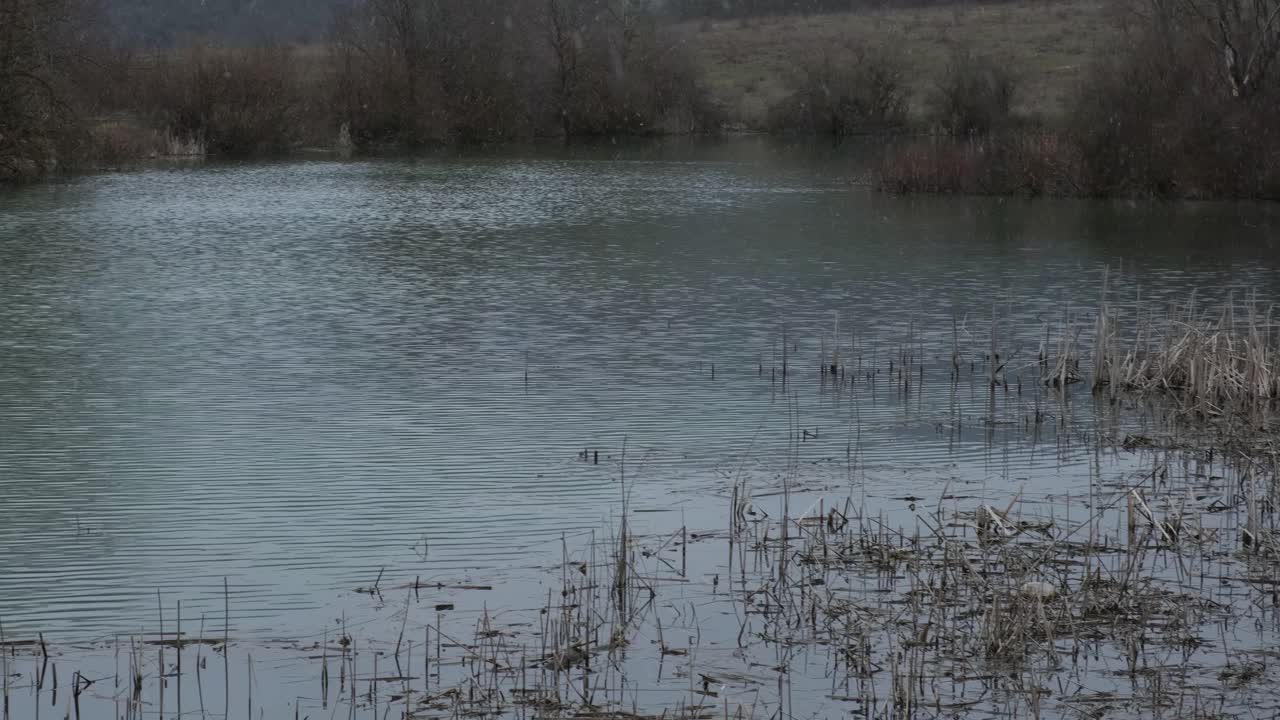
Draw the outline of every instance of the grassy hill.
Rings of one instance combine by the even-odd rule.
[[[1115,37],[1114,19],[1105,0],[961,0],[903,7],[890,0],[887,7],[825,14],[766,16],[726,19],[694,19],[675,24],[677,35],[692,51],[715,97],[735,121],[754,127],[762,121],[768,108],[800,85],[795,78],[798,62],[839,45],[887,45],[899,53],[907,74],[914,111],[919,115],[936,81],[958,46],[1011,67],[1019,81],[1018,112],[1054,118],[1091,57]],[[200,37],[252,43],[278,41],[324,44],[337,0],[107,0],[117,24],[131,37],[162,43]]]
[[[1095,0],[1022,0],[1004,3],[974,3],[912,8],[893,8],[823,15],[684,22],[678,28],[681,37],[695,53],[715,96],[736,120],[751,126],[760,123],[768,107],[797,86],[793,79],[799,61],[840,44],[885,44],[902,55],[912,96],[912,110],[920,113],[934,85],[959,46],[1010,67],[1019,82],[1016,106],[1020,114],[1041,116],[1050,119],[1060,114],[1071,90],[1094,55],[1118,36],[1106,3]]]

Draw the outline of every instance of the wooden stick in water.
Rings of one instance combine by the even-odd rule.
[[[229,645],[229,629],[230,625],[229,608],[229,587],[227,578],[224,575],[224,643],[223,647],[224,667],[224,713],[229,716],[230,712],[230,699],[229,684],[230,680],[229,665],[230,646]]]
[[[159,621],[159,634],[158,667],[157,675],[159,698],[159,714],[162,719],[164,715],[165,685],[164,674],[164,636],[163,613],[161,594],[159,588],[157,588],[157,602]]]

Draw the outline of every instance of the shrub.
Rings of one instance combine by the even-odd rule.
[[[957,50],[929,100],[929,110],[932,121],[953,135],[984,135],[1010,124],[1016,85],[1014,78],[1005,68],[984,57],[979,57],[966,50]]]
[[[299,143],[303,124],[299,69],[291,51],[283,47],[232,49],[197,44],[184,50],[161,54],[137,69],[142,94],[139,111],[180,140],[202,142],[212,154],[231,155],[283,151]]]
[[[488,0],[440,5],[434,10],[401,0],[385,0],[353,9],[337,23],[333,104],[356,145],[383,143],[483,142],[530,136],[640,134],[707,129],[715,120],[695,65],[684,47],[668,38],[648,3],[607,4],[604,0],[549,0],[535,4],[512,0]]]
[[[108,167],[131,163],[143,159],[156,157],[166,153],[165,139],[160,133],[129,119],[113,119],[99,123],[90,129],[87,156],[81,162],[97,167]]]
[[[905,124],[907,107],[902,65],[898,58],[885,49],[861,47],[834,53],[825,53],[804,63],[800,72],[800,89],[770,109],[770,129],[786,131],[791,130],[839,137],[898,129]]]
[[[673,44],[658,32],[655,27],[619,41],[625,42],[624,51],[613,50],[617,45],[602,38],[595,47],[586,50],[585,64],[574,81],[574,88],[567,98],[563,110],[568,121],[565,130],[576,135],[606,135],[619,134],[644,135],[666,132],[678,133],[713,129],[717,123],[716,114],[700,81],[692,59],[681,46]]]
[[[931,193],[1057,195],[1075,195],[1083,193],[1079,183],[1080,163],[1077,150],[1058,133],[1022,131],[983,139],[960,140],[940,139],[913,142],[889,148],[876,171],[877,184],[883,190],[896,193],[926,192]]]
[[[964,142],[915,143],[889,150],[877,171],[880,187],[893,192],[1042,193],[1105,196],[1280,199],[1280,90],[1280,74],[1239,74],[1234,55],[1223,57],[1217,36],[1200,32],[1201,16],[1167,9],[1164,14],[1132,16],[1139,20],[1111,53],[1101,56],[1080,87],[1061,126],[1032,132],[1001,128],[1008,96],[989,69],[977,72],[967,59],[957,62],[934,109],[939,118],[953,118],[950,129],[970,137]]]
[[[1273,121],[1280,109],[1280,86],[1275,82],[1254,88],[1248,97],[1237,97],[1219,71],[1221,60],[1213,46],[1177,25],[1152,24],[1139,27],[1120,50],[1101,61],[1087,78],[1068,118],[1068,132],[1081,151],[1085,184],[1094,195],[1146,195],[1164,197],[1213,197],[1280,198],[1280,141]]]

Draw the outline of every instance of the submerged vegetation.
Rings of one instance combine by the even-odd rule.
[[[1275,319],[1253,295],[1209,304],[1192,297],[1175,304],[1122,303],[1105,286],[1095,311],[1047,322],[1037,358],[1016,363],[994,313],[989,328],[962,336],[958,323],[927,341],[913,323],[900,338],[862,338],[835,326],[803,363],[794,334],[783,332],[778,354],[735,380],[767,384],[786,399],[799,383],[852,399],[890,391],[909,396],[928,364],[948,371],[953,390],[990,395],[991,416],[967,422],[988,433],[1001,424],[1035,435],[1054,426],[1061,452],[1074,445],[1092,457],[1087,487],[998,487],[950,481],[916,484],[905,498],[868,498],[869,477],[855,428],[806,428],[792,411],[785,473],[761,476],[747,457],[734,458],[716,485],[711,511],[691,527],[682,517],[646,531],[632,495],[644,462],[607,454],[619,491],[616,520],[604,531],[562,540],[539,589],[493,597],[496,586],[383,577],[352,591],[375,598],[384,620],[341,617],[306,640],[258,645],[234,637],[236,608],[225,585],[217,611],[194,618],[159,598],[155,627],[97,644],[56,647],[41,636],[0,638],[5,709],[20,718],[46,701],[66,716],[142,717],[155,709],[248,716],[698,718],[856,715],[869,718],[999,717],[1236,717],[1275,703],[1276,569],[1280,562],[1276,496],[1280,467],[1274,412],[1280,407]],[[842,466],[824,471],[801,461],[801,447],[830,431],[847,443]],[[1069,420],[1071,401],[1095,401],[1099,423],[1077,426]],[[943,432],[966,432],[966,419],[953,415]],[[1103,467],[1103,454],[1126,459]]]

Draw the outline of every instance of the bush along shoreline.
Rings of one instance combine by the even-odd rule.
[[[877,187],[892,192],[1053,195],[1057,196],[1280,200],[1280,32],[1280,1],[1246,4],[1235,0],[1196,0],[1182,4],[1154,4],[1115,10],[1125,40],[1114,51],[1096,59],[1059,123],[1016,123],[1006,99],[1014,86],[980,76],[1001,71],[965,61],[951,64],[952,77],[943,80],[934,117],[952,132],[948,138],[897,144],[887,150],[873,173]]]

